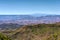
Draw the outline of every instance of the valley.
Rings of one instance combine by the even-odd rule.
[[[0,40],[3,40],[1,39],[6,40],[60,40],[60,16],[58,15],[52,15],[54,16],[50,15],[42,16],[38,17],[28,16],[24,15],[24,16],[19,15],[21,16],[14,15],[16,16],[10,15],[11,16],[4,15],[6,16],[0,16],[1,17],[0,20],[0,34],[3,34],[1,35],[0,36]],[[3,38],[7,37],[6,38],[6,39]],[[4,37],[1,37],[2,36]]]

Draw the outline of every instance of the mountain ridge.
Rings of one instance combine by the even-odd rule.
[[[53,24],[57,22],[60,22],[60,15],[49,15],[37,17],[35,17],[31,15],[0,15],[0,28],[4,28],[2,27],[6,28],[16,28],[20,26],[21,24],[21,26],[25,25],[36,24],[44,24],[42,23],[49,24]],[[12,23],[13,25],[14,26],[16,27],[12,27],[11,27]],[[16,24],[17,24],[18,25],[16,25]]]

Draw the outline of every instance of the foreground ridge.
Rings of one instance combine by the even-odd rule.
[[[8,35],[9,34],[8,36],[12,39],[15,40],[60,40],[60,24],[58,23],[54,24],[39,24],[27,25],[21,27],[16,29],[16,30],[12,32],[13,31],[9,31]],[[7,34],[7,33],[6,32],[6,34]]]

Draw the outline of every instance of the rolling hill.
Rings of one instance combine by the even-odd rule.
[[[9,33],[7,30],[5,34],[13,40],[60,40],[60,25],[54,24],[36,24],[34,25],[26,25],[19,28],[12,32],[13,31],[9,31]],[[7,34],[7,32],[8,32],[8,33]],[[8,34],[10,35],[7,35]]]

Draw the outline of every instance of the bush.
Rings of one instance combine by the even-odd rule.
[[[9,37],[1,33],[0,34],[0,40],[11,40]]]

